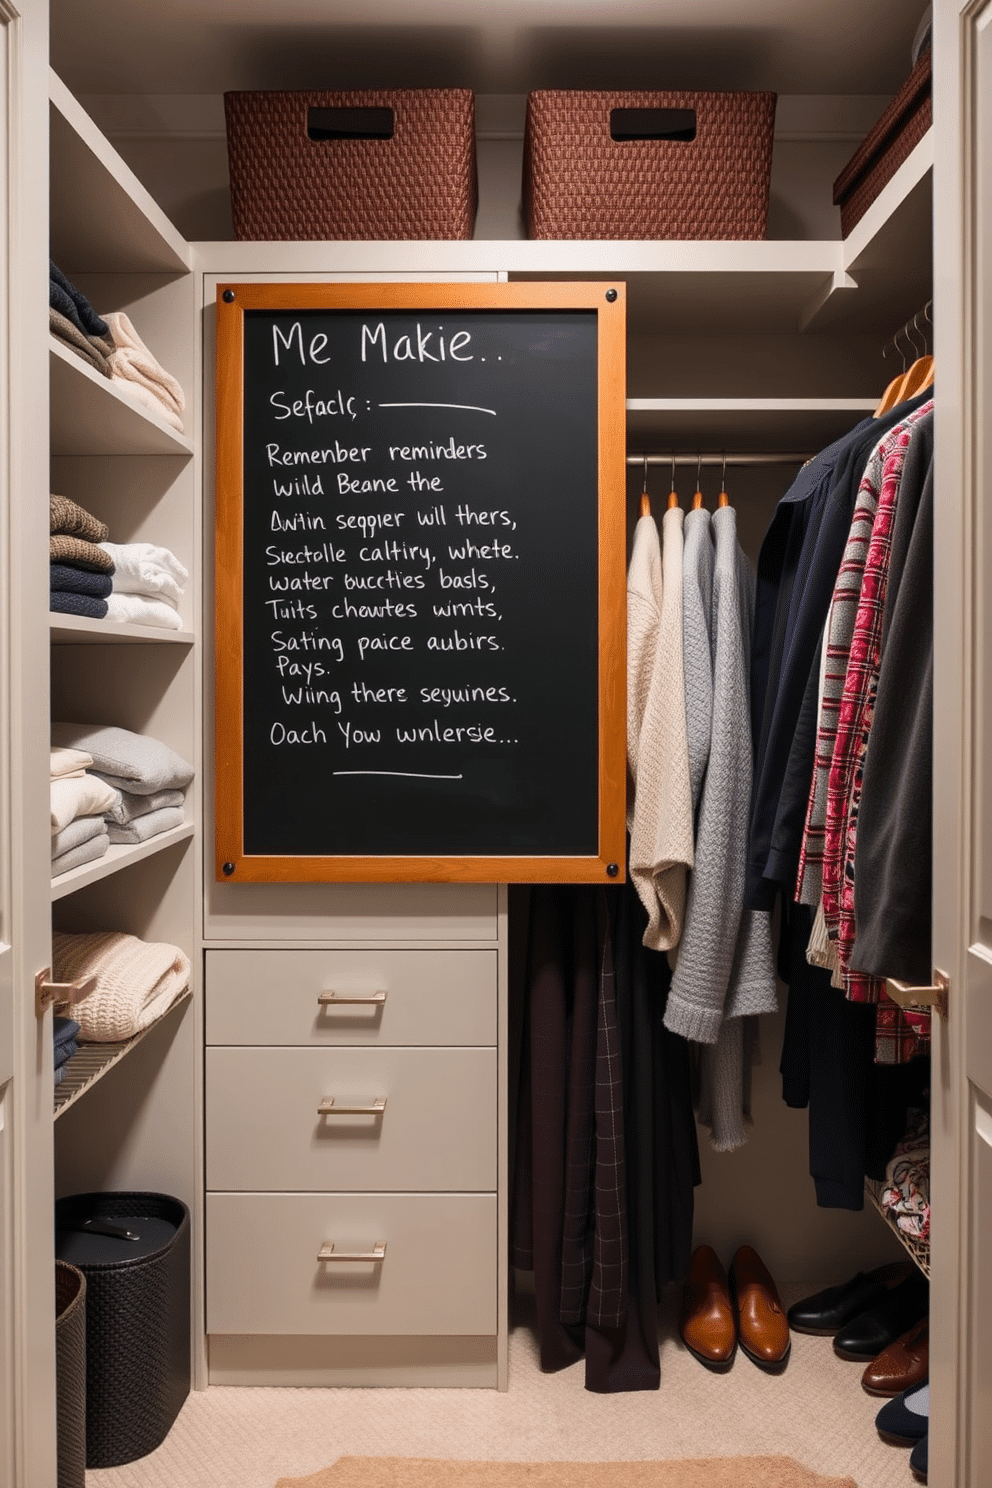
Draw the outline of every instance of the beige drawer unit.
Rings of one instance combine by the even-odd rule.
[[[490,1191],[496,1189],[497,1062],[495,1049],[358,1049],[212,1048],[206,1052],[206,1176],[210,1190],[307,1190]]]
[[[246,1194],[208,1193],[206,1219],[207,1328],[211,1334],[494,1335],[497,1330],[497,1233],[496,1195]]]
[[[371,948],[356,950],[296,950],[248,949],[208,951],[206,955],[206,1040],[209,1045],[495,1045],[497,1041],[497,954],[495,950],[405,950]]]

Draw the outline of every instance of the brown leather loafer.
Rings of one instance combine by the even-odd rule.
[[[710,1246],[702,1245],[695,1250],[691,1259],[689,1277],[683,1289],[680,1334],[687,1348],[701,1363],[715,1370],[727,1369],[732,1362],[737,1347],[737,1335],[727,1276],[716,1254]]]
[[[871,1395],[893,1397],[925,1380],[929,1372],[928,1319],[923,1319],[891,1344],[866,1367],[862,1377],[862,1387]]]
[[[785,1363],[791,1347],[790,1329],[772,1277],[756,1252],[749,1245],[738,1248],[731,1265],[730,1283],[736,1307],[738,1335],[741,1346],[754,1362],[765,1368],[778,1368]]]

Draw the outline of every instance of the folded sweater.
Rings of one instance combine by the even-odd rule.
[[[107,525],[70,498],[50,492],[50,532],[82,538],[91,543],[100,543],[110,535]]]
[[[88,299],[64,274],[50,258],[50,304],[59,310],[85,333],[99,337],[109,336],[109,328],[106,322],[96,313]]]
[[[69,776],[80,776],[93,762],[91,756],[84,751],[57,747],[50,747],[50,775],[52,780]]]
[[[121,825],[111,821],[108,825],[109,836],[111,844],[134,844],[146,841],[153,837],[183,824],[185,819],[183,806],[176,807],[164,807],[133,819],[130,823]]]
[[[96,572],[113,574],[113,560],[99,545],[76,536],[56,533],[50,536],[50,560],[59,563],[67,563]]]
[[[85,842],[53,858],[51,868],[51,875],[53,879],[104,856],[110,846],[110,839],[107,830],[103,830]],[[102,824],[103,819],[98,818]]]
[[[50,588],[53,593],[71,593],[90,596],[99,599],[106,599],[112,591],[114,582],[111,573],[100,573],[72,564],[54,562],[50,564]]]
[[[58,745],[86,750],[93,756],[93,772],[118,789],[141,795],[169,789],[184,789],[193,778],[193,767],[164,742],[120,727],[68,722],[52,722],[51,741]]]
[[[73,933],[54,931],[52,938],[53,979],[64,983],[94,975],[98,981],[94,990],[73,1008],[80,1025],[80,1040],[116,1042],[133,1036],[157,1020],[189,985],[190,961],[181,948],[165,943],[145,942],[132,935],[112,931]]]
[[[102,814],[78,816],[65,827],[52,835],[51,842],[53,859],[82,845],[94,837],[106,832],[107,824]]]
[[[129,824],[138,818],[165,808],[183,807],[186,792],[179,790],[164,790],[143,796],[124,791],[120,792],[120,802],[105,814],[107,822],[123,826]]]
[[[141,594],[178,603],[183,593],[183,586],[189,577],[189,571],[169,549],[150,543],[116,544],[104,541],[100,544],[113,560],[115,573],[114,592]]]
[[[102,620],[107,617],[107,601],[91,596],[68,591],[53,590],[50,594],[50,612],[72,614],[92,619]]]
[[[49,309],[49,324],[51,334],[101,375],[110,378],[112,374],[108,352],[96,339],[80,330],[67,318],[54,308]]]

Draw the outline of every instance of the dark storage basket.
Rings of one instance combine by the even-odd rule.
[[[234,235],[241,240],[402,240],[467,239],[472,236],[477,202],[474,94],[466,89],[299,92],[250,91],[225,93],[225,105]]]
[[[76,1194],[56,1201],[56,1244],[59,1257],[71,1260],[86,1277],[86,1467],[113,1467],[142,1457],[162,1443],[190,1389],[190,1233],[188,1209],[179,1200],[162,1194],[120,1192]],[[103,1233],[103,1226],[126,1228],[139,1236],[138,1244]],[[82,1229],[88,1220],[94,1228]]]
[[[523,199],[526,228],[531,239],[758,239],[766,232],[776,94],[764,92],[601,92],[542,90],[528,95],[524,153]]]
[[[55,1260],[56,1349],[57,1488],[84,1488],[86,1460],[86,1279],[78,1268],[63,1261]]]
[[[835,182],[833,190],[834,203],[840,206],[842,234],[846,238],[885,186],[932,125],[931,54],[929,47],[921,53],[909,77]]]

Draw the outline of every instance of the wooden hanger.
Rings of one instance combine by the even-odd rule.
[[[729,506],[730,502],[726,487],[725,475],[726,471],[726,455],[724,452],[723,464],[721,478],[721,488],[717,498],[717,507],[720,508]]]
[[[692,499],[692,509],[697,510],[703,508],[704,504],[704,500],[700,482],[701,468],[701,453],[697,460],[697,472],[696,489]]]
[[[902,328],[893,338],[896,349],[899,353],[902,360],[902,371],[889,382],[872,417],[878,418],[892,409],[899,400],[899,390],[906,374],[906,361],[899,348],[899,338],[902,333]],[[887,349],[883,348],[883,358]]]
[[[651,516],[651,511],[650,498],[648,490],[648,458],[645,454],[643,465],[643,485],[640,504],[640,517]]]
[[[926,340],[924,336],[922,353],[917,355],[908,369],[904,368],[903,372],[888,385],[873,417],[877,417],[934,385],[934,357],[926,352]],[[919,311],[894,338],[897,348],[899,335],[903,335],[910,343],[914,352],[918,352],[918,347],[910,336],[910,325],[919,332]],[[922,313],[929,321],[929,305],[933,302],[929,302]]]
[[[670,510],[679,507],[679,500],[675,486],[675,478],[676,458],[673,451],[672,460],[671,487],[668,497],[667,505]]]

